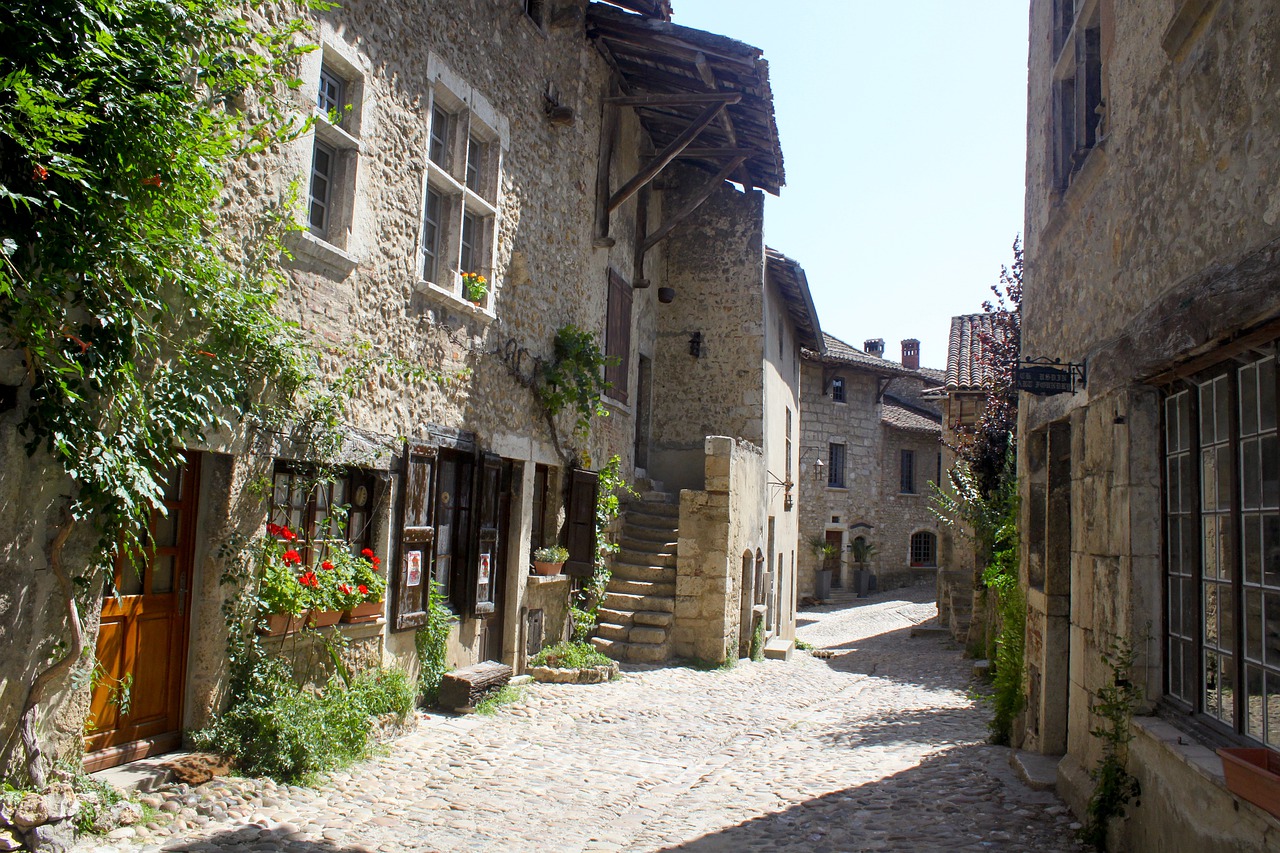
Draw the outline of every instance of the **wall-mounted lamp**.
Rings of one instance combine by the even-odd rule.
[[[665,304],[669,304],[674,301],[676,293],[675,289],[671,287],[658,287],[658,298],[661,303]]]
[[[568,126],[574,123],[575,114],[572,108],[560,103],[558,92],[550,81],[544,94],[544,110],[548,118],[553,125]]]
[[[700,330],[696,330],[692,334],[689,340],[689,354],[695,358],[700,358],[703,339],[702,334]]]
[[[827,462],[820,456],[814,460],[813,472],[814,481],[820,484],[826,482],[827,477],[826,472]]]

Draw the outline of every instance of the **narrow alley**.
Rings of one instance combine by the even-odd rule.
[[[842,851],[1077,850],[1069,814],[1054,794],[1032,791],[1009,769],[1009,750],[985,743],[987,711],[972,697],[971,662],[943,635],[911,631],[936,613],[928,589],[916,588],[873,596],[864,602],[801,611],[799,636],[829,658],[798,651],[792,661],[743,662],[730,669],[705,671],[686,667],[630,667],[618,682],[593,686],[529,685],[520,702],[500,708],[493,717],[425,715],[414,733],[393,742],[385,755],[332,776],[313,789],[216,780],[168,805],[154,801],[177,820],[141,841],[147,851],[530,851]],[[138,838],[83,846],[98,853],[138,849]]]

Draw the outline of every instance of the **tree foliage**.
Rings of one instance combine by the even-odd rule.
[[[0,15],[0,210],[0,349],[19,352],[26,371],[28,395],[21,425],[30,452],[48,451],[72,480],[72,516],[94,522],[106,550],[141,529],[161,494],[164,471],[178,462],[181,446],[233,425],[253,409],[267,386],[285,400],[304,382],[311,364],[299,334],[273,311],[283,279],[277,267],[279,244],[270,232],[232,250],[216,220],[229,170],[237,157],[261,151],[299,132],[304,125],[288,118],[277,97],[284,87],[299,85],[290,72],[297,54],[292,29],[270,32],[251,28],[231,0],[15,0]]]

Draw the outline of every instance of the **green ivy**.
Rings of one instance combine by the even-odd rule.
[[[1103,756],[1089,774],[1096,785],[1086,809],[1086,822],[1080,833],[1082,840],[1101,852],[1107,849],[1107,828],[1112,817],[1123,817],[1128,803],[1141,794],[1140,783],[1127,770],[1128,743],[1134,738],[1129,724],[1135,711],[1142,700],[1142,688],[1131,680],[1135,657],[1134,648],[1123,637],[1113,642],[1100,659],[1112,672],[1111,684],[1098,689],[1093,714],[1101,720],[1101,725],[1091,729],[1090,734],[1102,742]]]
[[[597,498],[595,512],[595,550],[592,576],[576,594],[576,599],[571,605],[573,640],[585,642],[592,634],[598,622],[597,613],[611,577],[611,560],[620,550],[620,545],[609,540],[608,529],[622,511],[621,494],[639,498],[639,494],[620,474],[621,458],[614,454],[598,472]]]
[[[440,683],[445,673],[449,671],[447,664],[447,641],[455,616],[446,604],[437,582],[432,579],[428,597],[428,623],[415,632],[415,645],[419,667],[418,690],[420,701],[427,706],[434,705],[438,698]]]
[[[612,386],[603,377],[604,367],[618,364],[617,357],[606,357],[597,345],[595,335],[570,324],[559,329],[554,340],[552,359],[543,365],[542,382],[537,392],[548,413],[553,417],[568,408],[576,413],[575,433],[583,437],[587,436],[592,416],[606,417],[609,413],[601,401],[603,393]]]

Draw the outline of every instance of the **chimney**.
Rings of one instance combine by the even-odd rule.
[[[864,342],[864,351],[870,355],[879,358],[883,358],[884,354],[885,344],[884,339],[879,338],[875,339],[869,339]]]
[[[911,370],[918,370],[920,366],[920,342],[916,339],[906,339],[901,341],[901,347],[902,355],[901,362],[904,367]]]

